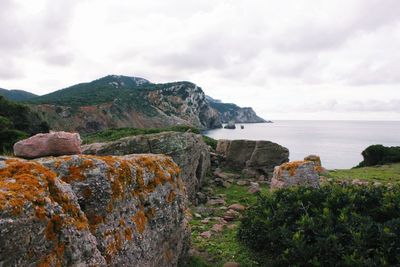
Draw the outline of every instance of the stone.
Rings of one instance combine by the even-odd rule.
[[[224,227],[224,225],[222,224],[216,224],[210,229],[213,231],[217,233],[222,232]]]
[[[212,206],[221,205],[225,205],[225,200],[221,198],[217,198],[219,199],[210,199],[207,203],[207,204]]]
[[[224,264],[223,267],[240,267],[240,264],[235,262],[228,262]]]
[[[206,232],[203,232],[199,235],[203,238],[206,238],[207,239],[211,238],[212,235],[211,231],[204,231]]]
[[[76,154],[81,154],[81,141],[80,137],[78,133],[74,133],[64,132],[54,132],[37,134],[27,139],[22,140],[14,144],[13,150],[15,156],[30,159],[48,156],[56,156]]]
[[[253,194],[259,192],[260,192],[261,189],[259,184],[256,182],[251,182],[250,185],[249,189],[248,187],[248,192]]]
[[[228,209],[231,209],[237,211],[244,211],[246,209],[245,206],[244,206],[240,204],[233,204],[229,206]]]
[[[198,213],[194,213],[194,217],[200,219],[202,218],[202,215]]]
[[[310,155],[306,157],[305,156],[304,161],[310,161],[314,162],[315,166],[322,166],[320,157],[316,155]]]
[[[224,184],[224,180],[220,178],[215,178],[214,180],[214,184],[217,186],[221,186],[221,188]]]
[[[224,129],[236,129],[235,121],[229,121],[224,127]]]
[[[197,204],[205,204],[208,200],[208,199],[207,195],[202,192],[197,192],[196,194]]]
[[[304,186],[310,186],[315,188],[319,188],[319,174],[314,162],[310,161],[295,161],[293,162],[286,163],[276,167],[271,181],[270,188],[273,189],[286,188],[291,186],[295,186],[299,185]]]
[[[179,168],[170,157],[162,155],[127,155],[122,157],[73,155],[69,156],[43,158],[33,161],[26,161],[11,159],[5,161],[5,167],[0,169],[0,245],[0,261],[6,266],[29,266],[33,265],[60,266],[175,266],[184,261],[187,256],[190,240],[190,230],[186,216],[188,212],[184,186],[179,174]]]
[[[223,168],[239,171],[248,176],[257,176],[264,175],[265,177],[269,177],[273,174],[274,167],[289,161],[289,150],[275,143],[267,141],[237,140],[219,140],[216,151],[225,156],[225,161],[221,163]]]
[[[232,185],[230,182],[226,181],[224,181],[222,186],[225,188],[230,188]]]
[[[231,209],[229,210],[224,214],[223,219],[229,222],[230,221],[232,221],[238,218],[239,218],[240,214],[240,213],[234,210]]]
[[[83,154],[104,155],[121,155],[143,153],[165,154],[172,157],[174,161],[181,169],[181,176],[186,187],[189,200],[195,202],[196,198],[196,194],[205,183],[206,179],[206,175],[210,168],[210,153],[209,148],[204,142],[201,135],[185,132],[186,133],[174,132],[162,132],[164,133],[141,135],[128,137],[112,142],[91,144],[82,146]]]
[[[237,185],[242,186],[248,185],[250,183],[246,180],[239,180],[238,182],[237,180]]]
[[[200,223],[207,224],[210,222],[211,218],[209,217],[206,218],[200,221],[202,222]]]
[[[352,185],[362,186],[364,185],[368,185],[368,182],[367,181],[363,181],[359,179],[353,179],[351,182]]]

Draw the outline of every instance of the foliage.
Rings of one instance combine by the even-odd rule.
[[[182,125],[175,126],[164,128],[150,128],[146,129],[140,128],[127,128],[109,129],[96,133],[86,134],[82,136],[83,143],[87,144],[91,143],[100,142],[114,141],[124,137],[133,136],[137,135],[152,134],[169,131],[182,132],[190,131],[199,135],[200,131],[198,129],[190,126]]]
[[[364,159],[358,166],[359,167],[372,166],[381,165],[389,163],[393,163],[400,162],[400,147],[386,147],[382,145],[371,145],[362,152],[362,157],[363,155]]]
[[[351,180],[358,179],[367,181],[371,182],[392,183],[396,183],[400,182],[400,163],[396,163],[398,164],[393,164],[383,165],[372,167],[364,167],[349,169],[337,170],[333,170],[329,171],[327,177],[336,180]]]
[[[240,241],[254,251],[266,266],[391,266],[400,264],[400,190],[399,186],[393,187],[354,186],[350,185],[342,186],[332,184],[318,189],[302,187],[279,190],[259,197],[257,204],[247,211],[240,227],[238,234]]]
[[[217,146],[218,140],[216,140],[210,137],[203,135],[203,141],[208,145],[215,150]]]
[[[8,90],[0,88],[0,95],[4,97],[9,100],[16,101],[21,101],[33,98],[37,96],[37,95],[31,93],[26,91],[20,90]]]
[[[5,97],[0,96],[0,153],[9,153],[12,149],[13,144],[18,141],[34,134],[42,132],[48,132],[49,128],[46,122],[42,121],[37,114],[31,111],[27,106],[9,101],[4,98]]]
[[[205,262],[202,258],[194,256],[193,256],[191,258],[190,256],[188,263],[184,266],[181,267],[212,267],[212,266]]]

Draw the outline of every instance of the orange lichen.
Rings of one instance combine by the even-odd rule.
[[[142,209],[136,213],[132,218],[136,226],[137,231],[141,234],[143,233],[146,227],[147,222],[148,220],[145,214],[143,209]]]
[[[280,167],[281,170],[284,170],[289,172],[290,176],[294,176],[298,167],[305,163],[305,161],[292,161],[294,162],[290,162],[282,164]]]
[[[171,191],[168,195],[166,200],[167,200],[168,203],[171,203],[176,197],[176,193],[173,191]]]
[[[124,232],[125,234],[125,239],[129,241],[132,240],[133,234],[132,229],[130,228],[125,228]]]

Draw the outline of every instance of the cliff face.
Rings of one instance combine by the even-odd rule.
[[[164,84],[153,84],[146,80],[139,78],[113,75],[88,83],[80,84],[43,96],[30,100],[32,108],[41,114],[54,130],[76,131],[83,132],[93,132],[110,128],[130,127],[139,128],[157,128],[178,125],[189,125],[203,129],[210,128],[218,128],[222,126],[218,112],[209,105],[201,88],[190,82],[180,82]]]
[[[188,248],[189,232],[185,215],[185,196],[184,187],[179,175],[179,168],[169,157],[158,155],[129,155],[122,157],[103,157],[75,155],[69,156],[44,158],[34,161],[26,161],[18,159],[0,159],[0,166],[0,258],[0,262],[6,266],[168,266],[175,266],[186,254]]]
[[[237,123],[260,123],[267,122],[263,118],[259,117],[251,107],[246,107],[242,108],[234,104],[226,103],[222,103],[221,101],[210,98],[212,97],[207,97],[211,107],[219,112],[222,123],[227,123],[230,121],[234,121]]]

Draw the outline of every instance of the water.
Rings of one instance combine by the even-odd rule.
[[[375,144],[382,144],[388,146],[400,146],[400,121],[391,122],[387,121],[276,121],[273,123],[251,124],[237,124],[236,130],[222,129],[211,130],[204,133],[208,136],[217,139],[232,139],[268,140],[279,144],[288,148],[290,152],[290,160],[301,160],[306,156],[312,154],[316,154],[321,156],[323,166],[329,169],[346,169],[356,166],[362,159],[361,152],[370,145]],[[240,125],[244,125],[244,130],[240,129]]]

